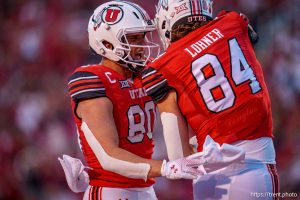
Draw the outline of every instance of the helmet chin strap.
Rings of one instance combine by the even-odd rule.
[[[136,73],[137,73],[143,70],[144,67],[142,66],[130,64],[127,64],[128,68],[132,71]]]
[[[133,72],[136,73],[140,72],[144,67],[142,66],[137,65],[129,63],[127,63],[121,60],[120,59],[117,63]]]
[[[142,69],[143,71],[144,66],[137,65],[132,63],[128,63],[122,60],[119,60],[118,63],[122,66],[129,69],[130,70],[135,73],[137,73],[141,71]],[[125,59],[127,60],[131,59],[133,61],[132,57],[130,55]],[[142,64],[142,63],[143,62],[139,63]]]

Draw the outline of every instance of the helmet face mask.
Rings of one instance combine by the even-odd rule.
[[[143,30],[137,30],[136,28],[130,29],[131,28],[127,29],[124,29],[124,32],[119,36],[121,41],[120,43],[122,47],[122,48],[117,49],[116,51],[120,51],[124,53],[123,54],[119,56],[120,60],[123,62],[127,63],[127,65],[131,70],[135,72],[140,71],[141,67],[145,66],[149,61],[151,57],[157,57],[159,52],[159,45],[153,42],[152,35],[152,31],[146,32]],[[154,28],[153,31],[155,30]]]
[[[143,9],[134,3],[123,1],[112,1],[100,5],[94,12],[89,21],[88,29],[89,37],[89,42],[91,49],[98,54],[111,60],[117,62],[123,66],[128,68],[135,72],[138,71],[146,65],[152,55],[155,56],[159,54],[159,45],[153,42],[152,41],[152,37],[145,37],[144,41],[140,44],[134,43],[135,44],[130,44],[127,37],[134,34],[150,35],[156,28],[149,16]],[[146,54],[137,59],[130,55],[132,50],[136,48],[143,48],[140,51]],[[104,45],[105,41],[111,44],[113,48],[108,48]]]
[[[155,23],[161,40],[163,44],[165,51],[170,44],[172,40],[171,35],[172,29],[175,23],[185,18],[187,19],[189,23],[192,22],[208,21],[212,20],[212,12],[213,12],[212,8],[213,0],[159,0],[158,4],[156,7]]]

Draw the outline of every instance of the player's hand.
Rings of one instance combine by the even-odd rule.
[[[204,160],[202,159],[198,159],[197,157],[193,158],[190,158],[190,155],[189,157],[177,159],[177,160],[166,162],[168,161],[164,160],[161,168],[161,172],[162,176],[164,176],[169,179],[182,179],[180,178],[189,179],[195,179],[199,176],[203,175],[205,171],[200,166],[203,164]]]
[[[245,14],[241,13],[240,12],[240,16],[248,25],[248,32],[249,38],[250,40],[253,45],[257,43],[259,39],[259,37],[257,33],[255,31],[251,25],[249,20],[247,16]]]
[[[82,163],[80,159],[74,158],[71,157],[67,155],[63,155],[63,159],[59,158],[58,159],[64,171],[68,185],[71,190],[76,193],[85,191],[89,184],[89,177],[86,171],[83,170],[86,168]]]
[[[250,40],[253,45],[257,43],[259,39],[259,38],[258,34],[254,31],[253,27],[249,24],[248,25],[248,33]]]
[[[228,144],[224,143],[222,146],[220,145],[216,142],[208,135],[207,136],[204,143],[202,152],[196,153],[188,157],[188,158],[202,160],[202,166],[204,169],[204,174],[212,172],[221,169],[230,165],[234,163],[239,163],[244,161],[245,157],[245,151],[242,149],[238,147]]]
[[[249,20],[247,16],[245,14],[241,13],[240,12],[240,17],[248,24],[249,24]]]

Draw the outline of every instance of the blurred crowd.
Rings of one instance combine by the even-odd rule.
[[[77,136],[67,92],[67,79],[71,72],[78,66],[99,62],[100,58],[92,55],[89,50],[86,28],[89,17],[97,6],[107,1],[85,0],[13,0],[0,0],[0,22],[1,26],[0,39],[0,174],[0,200],[62,200],[81,199],[81,194],[74,194],[68,188],[62,169],[57,160],[63,153],[76,157],[82,158],[77,141]],[[300,193],[300,126],[300,21],[300,0],[281,1],[277,0],[234,0],[226,1],[214,0],[214,10],[215,16],[221,9],[234,10],[245,13],[250,19],[255,29],[259,34],[260,40],[255,48],[262,65],[271,97],[274,123],[275,146],[277,153],[277,161],[282,192]],[[192,199],[191,181],[167,181],[159,177],[155,187],[159,198],[163,200]],[[133,1],[139,4],[154,17],[157,0],[137,1]],[[162,136],[156,136],[156,149],[154,157],[159,158],[166,156]]]

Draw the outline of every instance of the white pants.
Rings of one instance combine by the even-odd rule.
[[[238,200],[242,199],[245,200],[256,199],[260,197],[259,199],[263,200],[268,199],[273,199],[270,193],[274,193],[278,192],[278,179],[276,174],[274,170],[275,169],[274,165],[270,164],[256,164],[252,163],[252,164],[237,165],[233,165],[217,173],[212,174],[208,174],[200,178],[193,183],[194,200],[214,200],[218,199],[227,200]]]
[[[249,141],[243,141],[233,144],[240,147],[246,151],[246,159],[244,163],[240,163],[234,164],[222,169],[203,176],[193,182],[193,186],[194,200],[215,200],[219,199],[226,200],[248,200],[252,199],[268,200],[275,199],[272,195],[279,192],[279,183],[275,165],[275,153],[272,140],[271,138],[260,138],[260,139]]]
[[[85,192],[83,200],[157,200],[157,198],[154,190],[152,186],[151,187],[141,188],[112,188],[106,187],[88,186],[88,187]]]

